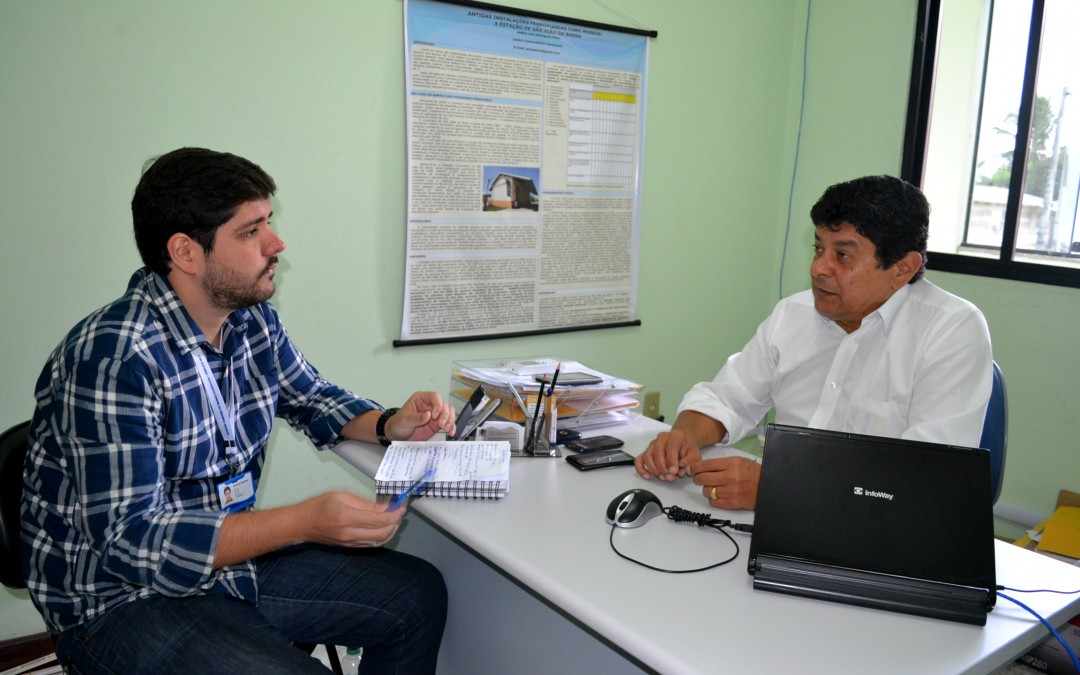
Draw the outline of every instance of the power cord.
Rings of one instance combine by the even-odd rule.
[[[668,519],[678,523],[694,523],[701,527],[709,527],[718,531],[730,540],[735,549],[734,554],[722,561],[699,568],[679,570],[671,570],[653,566],[624,554],[615,546],[614,535],[617,525],[613,524],[609,536],[609,543],[613,551],[620,557],[634,563],[652,570],[667,573],[678,574],[699,572],[715,568],[728,563],[738,557],[740,550],[738,543],[724,528],[730,529],[741,532],[752,532],[752,525],[741,523],[734,523],[729,520],[717,519],[706,513],[695,513],[676,506],[662,507],[662,511]]]
[[[1072,661],[1077,673],[1080,673],[1080,660],[1061,635],[1049,622],[1030,607],[1016,599],[999,591],[1006,590],[1017,593],[1045,593],[1068,594],[1080,594],[1080,590],[1074,591],[1067,591],[1044,589],[1027,590],[1010,588],[1003,586],[997,586],[998,596],[1014,603],[1030,613],[1038,619],[1050,632],[1061,645]]]
[[[1047,593],[1071,595],[1075,595],[1080,594],[1080,590],[1068,591],[1049,589],[1017,589],[999,585],[995,590],[1005,590],[1016,593]]]

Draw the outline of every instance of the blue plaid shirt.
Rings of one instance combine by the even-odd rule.
[[[143,268],[135,273],[124,296],[80,322],[52,353],[37,383],[22,504],[23,560],[31,595],[53,634],[93,619],[115,607],[140,598],[226,593],[255,603],[258,591],[252,562],[212,570],[219,530],[224,518],[216,486],[231,475],[232,465],[251,474],[257,485],[274,416],[305,432],[318,448],[330,448],[338,441],[341,428],[353,417],[380,406],[324,381],[290,341],[273,307],[267,303],[234,312],[224,324],[220,351],[208,343],[165,278]],[[203,350],[223,392],[239,391],[235,446],[227,451],[192,357],[193,350]]]

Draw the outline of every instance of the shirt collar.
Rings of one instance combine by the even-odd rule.
[[[144,267],[136,271],[129,282],[129,290],[143,294],[154,309],[165,326],[165,330],[175,342],[180,352],[185,354],[209,341],[187,311],[166,277]],[[222,334],[228,336],[231,331],[241,335],[246,332],[248,323],[252,317],[249,309],[245,308],[230,313]]]
[[[885,330],[888,331],[900,310],[905,304],[909,294],[911,284],[906,284],[891,295],[875,312],[881,316],[882,322]]]

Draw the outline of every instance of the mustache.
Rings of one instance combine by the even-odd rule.
[[[277,264],[279,260],[278,256],[274,256],[269,259],[267,264],[262,272],[260,276],[266,275],[270,270],[273,266]]]

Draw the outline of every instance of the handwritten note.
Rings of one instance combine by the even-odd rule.
[[[424,441],[420,442],[394,442],[387,450],[375,477],[376,481],[413,481],[419,479],[430,467],[435,469],[434,483],[444,482],[505,480],[509,473],[509,443],[502,441],[483,442],[471,441]]]

